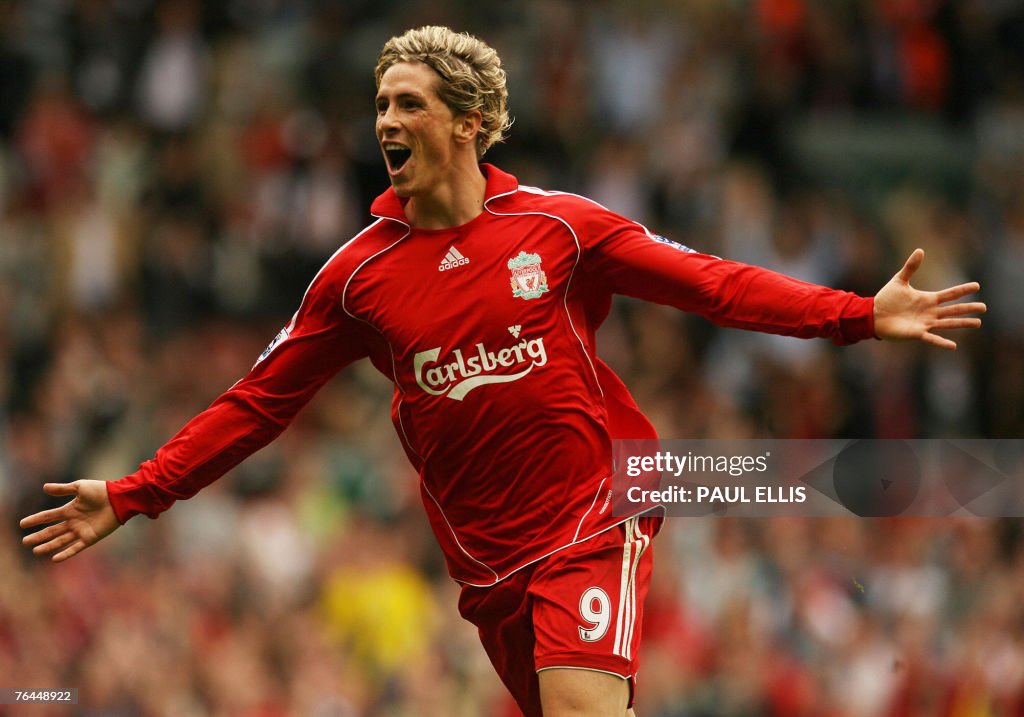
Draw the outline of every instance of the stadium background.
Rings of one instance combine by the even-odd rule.
[[[510,75],[513,135],[489,157],[531,184],[581,192],[697,249],[771,267],[809,280],[873,294],[915,245],[929,252],[917,285],[934,288],[979,278],[991,310],[983,331],[963,339],[957,353],[874,342],[847,348],[725,331],[663,308],[620,301],[599,338],[602,355],[621,373],[665,437],[1024,437],[1024,5],[1016,0],[749,0],[461,2],[226,0],[0,0],[0,518],[0,681],[4,687],[79,687],[78,708],[33,708],[32,715],[494,715],[509,708],[472,631],[455,613],[456,595],[420,511],[414,479],[388,421],[389,387],[366,365],[351,369],[330,384],[281,439],[198,497],[154,521],[135,520],[98,548],[55,568],[20,547],[16,518],[46,506],[42,482],[122,476],[247,369],[292,312],[313,273],[338,244],[367,222],[367,203],[387,185],[372,129],[372,67],[382,41],[412,25],[440,22],[478,33],[501,52]],[[642,717],[984,717],[1024,714],[1024,545],[1017,520],[674,520],[665,525],[647,617],[639,705]]]

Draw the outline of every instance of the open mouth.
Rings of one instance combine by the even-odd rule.
[[[396,173],[402,169],[411,156],[411,149],[397,143],[388,142],[383,145],[384,152],[388,166],[392,173]]]

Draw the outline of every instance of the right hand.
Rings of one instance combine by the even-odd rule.
[[[37,555],[53,554],[52,561],[59,562],[68,559],[107,536],[120,526],[109,500],[105,481],[91,480],[80,480],[69,483],[47,483],[42,487],[45,492],[54,496],[75,496],[72,500],[60,507],[42,511],[21,519],[20,528],[30,528],[51,523],[55,524],[24,537],[22,543],[33,547],[33,553]]]

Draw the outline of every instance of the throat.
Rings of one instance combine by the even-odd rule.
[[[450,180],[433,185],[429,190],[414,193],[405,206],[406,216],[414,227],[425,229],[442,229],[460,226],[473,220],[483,212],[486,186],[486,179],[475,164],[475,173],[461,177],[457,175]]]
[[[418,195],[411,198],[405,207],[405,214],[415,228],[431,230],[453,228],[469,223],[483,212],[483,203],[482,199],[475,205],[454,205],[444,202],[435,202],[432,197]]]

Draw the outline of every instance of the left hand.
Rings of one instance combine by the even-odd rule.
[[[976,282],[970,282],[935,292],[920,291],[908,283],[923,262],[924,251],[918,247],[910,256],[900,271],[876,294],[874,304],[874,317],[875,333],[880,339],[897,341],[902,340],[920,340],[943,349],[955,350],[957,346],[954,341],[931,333],[937,329],[979,328],[982,320],[967,315],[984,313],[988,308],[981,302],[950,303],[978,291],[981,286]]]

